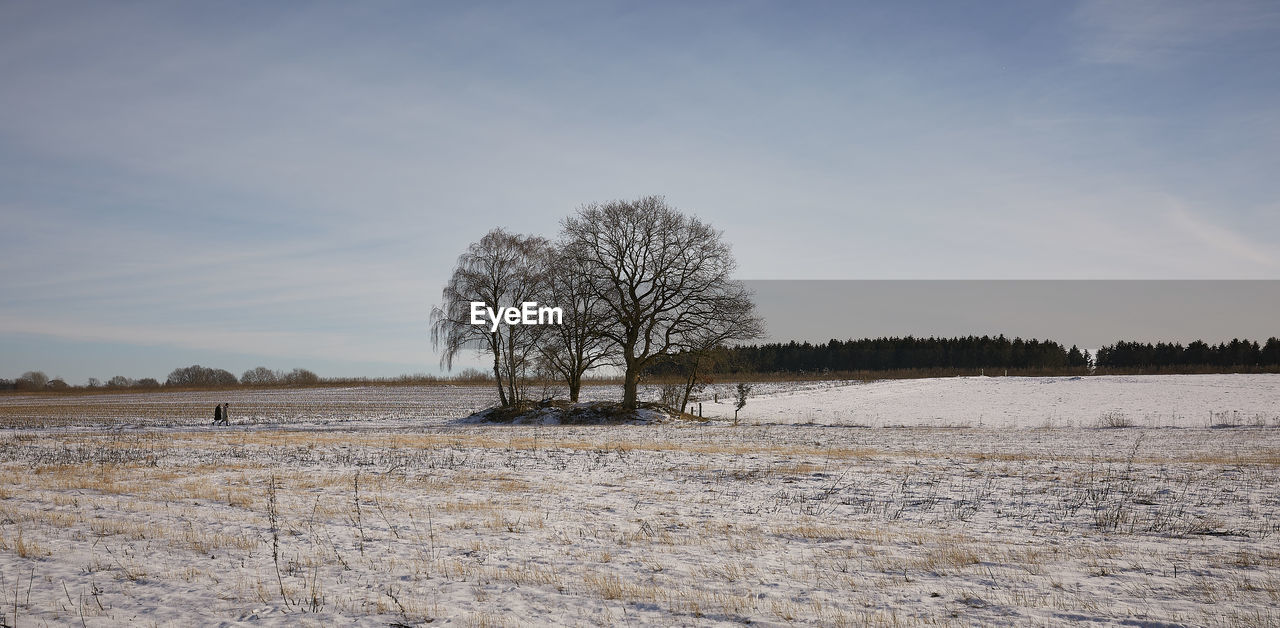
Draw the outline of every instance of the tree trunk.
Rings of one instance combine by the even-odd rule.
[[[504,389],[504,382],[501,375],[499,351],[494,350],[494,360],[493,369],[500,400],[500,405],[506,408],[509,404]],[[498,347],[502,346],[498,343],[496,334],[493,334],[493,346]]]
[[[630,411],[637,408],[637,391],[641,365],[636,358],[635,349],[638,338],[638,331],[629,330],[624,343],[622,343],[622,354],[625,367],[624,378],[624,392],[622,402],[622,409]]]
[[[622,408],[625,410],[635,410],[637,406],[637,392],[639,376],[639,368],[633,363],[628,363],[626,369],[624,377],[624,392],[622,402]]]
[[[507,387],[508,387],[508,399],[512,405],[518,404],[521,398],[515,380],[514,369],[514,365],[509,367]]]
[[[580,376],[573,376],[568,380],[569,396],[569,401],[576,404],[579,400],[579,396],[581,385],[581,381]]]
[[[516,382],[517,372],[517,365],[515,361],[515,346],[514,339],[508,331],[507,353],[506,357],[508,378],[507,382],[508,390],[508,399],[511,405],[517,405],[521,400],[521,396]]]
[[[696,384],[697,378],[697,371],[695,370],[687,377],[680,406],[680,413],[684,414],[690,398],[692,390]]]

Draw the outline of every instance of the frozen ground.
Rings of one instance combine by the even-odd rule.
[[[486,393],[464,388],[424,400],[401,388],[193,396],[186,411],[180,397],[107,395],[90,398],[0,397],[0,420],[20,426],[0,431],[0,616],[4,625],[463,625],[596,624],[911,625],[953,624],[1280,625],[1280,434],[1275,376],[1171,376],[1142,378],[917,380],[840,386],[771,384],[743,410],[743,423],[568,427],[463,426],[454,422]],[[226,398],[241,424],[224,429],[204,425],[202,408]],[[1119,414],[1138,427],[1101,428]]]
[[[1280,425],[1280,374],[1255,375],[1193,375],[1065,377],[973,377],[889,380],[787,390],[765,389],[765,395],[749,399],[739,418],[750,422],[872,426],[1083,427],[1126,423],[1149,427],[1202,427],[1219,424]],[[704,413],[710,416],[733,417],[732,392],[725,385],[716,390],[720,403],[704,403]]]

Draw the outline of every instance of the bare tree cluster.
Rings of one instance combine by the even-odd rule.
[[[261,386],[281,385],[286,386],[311,386],[321,384],[323,380],[314,372],[298,367],[291,371],[273,370],[260,366],[245,372],[239,380],[231,373],[225,370],[193,365],[175,369],[169,375],[163,386],[184,388],[203,387],[229,387],[238,385]],[[61,391],[77,389],[58,377],[51,378],[41,371],[27,371],[15,380],[0,380],[0,390],[45,391]],[[117,374],[104,383],[97,378],[89,378],[85,389],[105,388],[110,390],[129,389],[153,389],[162,387],[162,383],[153,378],[136,379]]]
[[[577,401],[584,373],[599,366],[612,366],[623,371],[623,408],[635,409],[641,373],[652,364],[678,356],[689,362],[692,375],[683,396],[682,407],[697,381],[699,358],[728,343],[759,337],[764,324],[756,314],[750,292],[731,276],[737,264],[720,231],[669,206],[661,196],[649,196],[634,200],[587,204],[562,222],[558,242],[494,229],[462,254],[431,316],[432,344],[443,349],[442,364],[449,368],[460,353],[472,349],[491,356],[501,405],[514,405],[526,399],[526,379],[535,368],[566,383],[571,401]],[[562,308],[564,321],[558,325],[472,325],[471,304],[478,301],[495,310],[534,301]]]
[[[135,379],[120,375],[116,375],[109,379],[106,384],[107,388],[117,389],[124,388],[157,388],[161,386],[160,382],[153,378],[149,378]]]
[[[51,379],[42,371],[27,371],[20,376],[15,382],[16,389],[21,390],[43,390],[47,388]]]
[[[289,372],[268,369],[267,367],[260,366],[246,371],[242,375],[239,382],[243,385],[261,386],[286,385],[290,386],[313,385],[320,382],[320,377],[313,372],[306,369],[296,368]]]
[[[188,367],[182,367],[172,370],[167,379],[165,385],[175,387],[219,387],[236,385],[238,381],[233,374],[223,369],[217,369],[195,365]]]

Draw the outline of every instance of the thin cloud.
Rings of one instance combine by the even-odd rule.
[[[1242,36],[1266,33],[1280,27],[1280,10],[1274,2],[1254,0],[1214,2],[1199,2],[1184,0],[1133,0],[1121,2],[1102,0],[1087,0],[1079,5],[1074,17],[1080,31],[1077,52],[1083,60],[1094,63],[1153,68],[1166,67],[1187,56],[1220,52],[1225,48],[1242,45],[1239,40]]]
[[[1182,207],[1169,212],[1169,220],[1176,229],[1190,236],[1200,243],[1220,254],[1233,258],[1246,261],[1272,270],[1278,265],[1275,253],[1254,242],[1243,234],[1211,222],[1206,217],[1198,216]]]
[[[277,358],[301,359],[310,358],[333,360],[412,364],[421,364],[426,334],[421,343],[407,343],[400,339],[374,338],[364,335],[268,330],[239,330],[188,325],[133,325],[96,323],[79,318],[22,317],[0,313],[0,334],[21,334],[46,336],[63,340],[130,344],[151,347],[164,347],[246,354]]]
[[[683,5],[630,7],[549,3],[493,8],[420,3],[401,7],[256,5],[234,12],[203,5],[141,2],[118,6],[0,2],[0,203],[0,311],[12,331],[174,346],[288,352],[401,360],[412,353],[428,369],[437,362],[425,345],[427,315],[459,252],[493,226],[554,237],[560,219],[582,203],[657,193],[727,232],[745,278],[1026,277],[1152,278],[1276,276],[1280,222],[1250,213],[1277,195],[1266,173],[1276,151],[1275,82],[1256,68],[1280,67],[1275,48],[1253,50],[1277,24],[1264,4],[1083,4],[1072,16],[1043,5],[938,12],[904,5],[789,8],[768,4],[711,9]],[[1169,68],[1204,49],[1231,61],[1236,74],[1132,72],[1121,82],[1090,63]],[[648,32],[653,37],[616,39],[616,32]],[[1169,218],[1168,207],[1186,207],[1189,218]]]

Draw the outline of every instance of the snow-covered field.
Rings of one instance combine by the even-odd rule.
[[[487,389],[433,387],[75,396],[0,396],[0,496],[0,623],[7,625],[408,625],[651,624],[864,625],[964,624],[1280,625],[1280,376],[1233,375],[1061,378],[980,378],[760,385],[734,426],[727,422],[598,427],[460,425],[458,418],[490,402]],[[731,417],[731,384],[709,391],[703,414]],[[233,426],[211,427],[212,404],[231,402]],[[590,388],[593,398],[617,392]]]
[[[1202,427],[1219,424],[1265,424],[1280,427],[1280,374],[1258,375],[1201,375],[1064,377],[972,377],[889,380],[820,386],[814,384],[773,391],[762,398],[751,398],[739,415],[743,421],[775,423],[811,423],[827,425],[1009,427],[1090,427],[1122,423],[1146,427]],[[717,392],[720,404],[704,404],[704,413],[710,416],[732,417],[732,395],[727,386]]]

